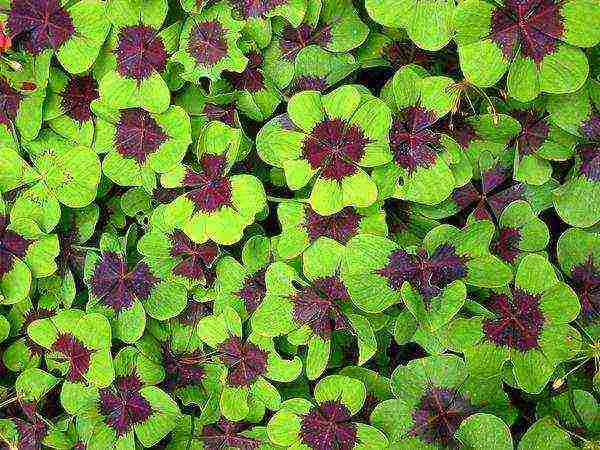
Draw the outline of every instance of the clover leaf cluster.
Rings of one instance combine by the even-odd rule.
[[[155,448],[169,450],[447,450],[600,449],[600,4],[593,0],[9,0],[0,9],[0,448],[82,450]]]

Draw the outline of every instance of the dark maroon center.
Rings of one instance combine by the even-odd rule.
[[[91,120],[92,116],[90,105],[92,101],[99,98],[98,87],[97,81],[91,75],[85,75],[81,76],[72,76],[63,90],[60,94],[61,100],[61,107],[67,116],[81,123]]]
[[[191,326],[196,326],[202,318],[212,314],[213,310],[211,302],[199,302],[189,299],[186,307],[177,317],[178,322],[184,325]]]
[[[121,110],[119,120],[116,126],[116,148],[119,154],[127,158],[132,158],[140,164],[144,164],[150,154],[156,152],[159,148],[168,138],[168,136],[152,116],[146,111],[139,108]]]
[[[161,73],[166,69],[167,54],[165,47],[156,29],[148,26],[139,25],[126,27],[119,32],[117,48],[115,50],[118,73],[124,77],[131,78],[140,81],[150,77],[154,71]]]
[[[243,286],[240,290],[235,293],[235,294],[244,301],[245,306],[247,313],[253,313],[258,307],[260,305],[266,294],[266,287],[265,278],[266,268],[263,268],[245,278]]]
[[[436,162],[437,156],[442,150],[440,144],[440,134],[431,129],[436,120],[435,114],[421,107],[412,106],[404,109],[392,120],[392,127],[389,133],[390,143],[395,162],[401,167],[411,172],[421,167],[428,167],[432,165]]]
[[[60,251],[59,255],[56,259],[58,269],[57,273],[63,276],[69,268],[73,274],[82,274],[85,263],[86,252],[77,248],[76,246],[78,242],[78,233],[74,228],[58,235],[60,247]]]
[[[11,86],[5,78],[0,76],[0,124],[9,125],[14,121],[17,115],[21,101],[24,97]]]
[[[266,13],[271,11],[278,6],[285,4],[288,0],[231,0],[234,6],[242,15],[246,19],[254,17],[264,17]]]
[[[292,86],[288,88],[288,92],[292,94],[308,90],[314,91],[323,92],[329,87],[326,77],[322,76],[312,76],[304,75],[298,77],[294,79]]]
[[[80,382],[84,381],[84,376],[89,368],[92,351],[84,346],[84,344],[71,334],[65,333],[61,333],[58,337],[54,344],[52,345],[51,350],[62,355],[55,359],[68,362],[69,368],[66,377],[69,382]]]
[[[578,154],[581,159],[580,171],[589,181],[600,182],[600,114],[594,112],[591,117],[582,123],[581,128],[581,132],[588,142],[580,146],[578,150]]]
[[[350,299],[349,293],[340,278],[336,276],[317,278],[309,286],[300,288],[291,298],[294,305],[293,310],[293,316],[295,321],[301,325],[308,325],[313,332],[324,339],[330,339],[333,331],[344,330],[348,329],[350,325],[348,320],[342,310],[341,306],[348,303]]]
[[[600,141],[600,114],[594,112],[589,119],[585,120],[581,125],[581,131],[584,137],[589,140],[594,141]]]
[[[425,250],[421,250],[416,254],[411,254],[402,249],[395,250],[390,256],[388,264],[376,272],[387,279],[389,286],[393,289],[399,291],[406,280],[426,299],[430,299],[440,294],[442,290],[452,282],[466,277],[467,273],[466,263],[469,258],[457,255],[454,246],[450,244],[442,244],[437,247],[430,257]]]
[[[32,423],[29,423],[23,420],[16,418],[7,419],[12,421],[16,428],[19,437],[18,440],[18,450],[34,450],[42,448],[42,441],[46,436],[48,432],[48,425],[34,413]],[[11,447],[7,446],[5,448],[9,449]]]
[[[504,0],[504,6],[493,11],[491,21],[491,40],[499,46],[507,58],[512,59],[516,51],[520,51],[522,56],[533,60],[536,64],[540,63],[545,56],[554,52],[564,32],[560,8],[563,2],[552,0]]]
[[[100,299],[103,304],[117,312],[121,310],[131,308],[136,299],[145,300],[149,297],[153,288],[160,280],[151,273],[147,264],[143,261],[138,263],[132,271],[128,270],[127,264],[123,258],[115,253],[111,252],[103,253],[101,259],[94,271],[91,281],[91,290],[94,296]]]
[[[199,173],[188,169],[184,181],[184,186],[196,188],[187,193],[187,197],[193,202],[197,211],[208,213],[213,213],[222,207],[231,205],[232,186],[228,177],[226,176],[227,164],[225,156],[221,155],[204,154],[200,162],[203,170]]]
[[[0,278],[5,274],[11,271],[14,265],[15,258],[23,258],[26,254],[29,247],[33,242],[33,241],[24,238],[12,230],[7,229],[9,222],[9,217],[5,215],[0,215]]]
[[[183,189],[178,187],[179,188],[165,188],[160,185],[154,188],[152,195],[152,199],[156,202],[160,204],[166,204],[170,203],[183,193]]]
[[[302,225],[308,234],[311,243],[322,237],[328,237],[342,244],[346,244],[350,239],[358,233],[361,217],[353,207],[346,207],[337,213],[327,216],[322,216],[316,213],[310,206],[305,206],[305,218]]]
[[[581,306],[581,315],[585,320],[590,321],[600,314],[600,268],[596,267],[591,254],[584,263],[573,266],[571,273],[571,280],[580,300]]]
[[[445,447],[454,442],[454,434],[463,420],[473,413],[474,409],[466,397],[457,392],[453,389],[446,388],[430,387],[421,398],[416,410],[412,413],[413,425],[410,433],[414,436],[419,437],[429,444],[437,444]]]
[[[430,54],[420,49],[410,41],[398,41],[394,40],[382,49],[382,55],[390,64],[394,69],[398,69],[406,65],[412,64],[416,64],[426,67],[431,66],[433,60]]]
[[[503,210],[511,203],[515,201],[524,199],[525,189],[525,185],[521,183],[516,183],[512,182],[512,171],[509,167],[498,164],[494,167],[483,172],[481,182],[477,183],[477,188],[473,183],[469,183],[454,190],[451,195],[452,199],[461,210],[463,210],[475,204],[473,213],[474,217],[480,220],[490,219],[499,217]]]
[[[352,125],[341,119],[336,118],[332,119],[326,119],[317,124],[305,139],[303,145],[303,156],[310,164],[313,170],[320,170],[322,178],[340,181],[346,177],[356,173],[358,169],[358,163],[364,155],[365,147],[369,142],[360,128],[356,125]]]
[[[171,247],[170,254],[174,257],[180,257],[181,261],[173,270],[174,273],[194,280],[206,280],[211,268],[219,253],[218,246],[211,241],[201,244],[197,244],[192,241],[182,231],[176,230],[170,235]]]
[[[249,60],[247,65],[244,71],[240,73],[226,71],[224,74],[225,78],[231,83],[236,90],[244,90],[253,93],[263,90],[265,88],[264,77],[260,69],[263,59],[259,52],[252,52],[247,55]]]
[[[217,105],[209,103],[205,103],[203,110],[203,113],[209,121],[219,121],[228,125],[232,127],[236,127],[237,121],[237,117],[235,105],[234,103],[223,105]]]
[[[283,58],[289,61],[294,61],[298,53],[304,48],[310,45],[314,45],[323,46],[327,44],[331,41],[331,28],[327,26],[320,29],[316,29],[307,24],[301,24],[298,28],[294,28],[288,24],[284,29],[279,44]]]
[[[7,24],[11,31],[11,37],[21,44],[29,52],[36,55],[47,49],[57,49],[63,44],[76,32],[71,18],[68,13],[57,0],[12,0]]]
[[[206,359],[204,354],[199,349],[192,352],[184,353],[175,353],[168,344],[163,347],[163,357],[166,376],[164,383],[165,388],[169,391],[173,391],[179,388],[190,386],[196,386],[200,385],[205,375],[205,372],[202,366]]]
[[[444,131],[446,132],[455,139],[462,149],[467,149],[473,140],[480,138],[475,128],[471,122],[467,120],[467,117],[463,114],[450,114],[444,121],[442,126]]]
[[[531,294],[517,288],[512,288],[512,298],[504,294],[494,294],[490,296],[489,309],[498,315],[496,319],[485,319],[483,326],[483,331],[488,340],[498,345],[516,349],[524,352],[534,348],[538,347],[538,339],[543,329],[544,318],[539,307],[540,296]]]
[[[547,139],[549,132],[549,126],[544,114],[541,112],[533,110],[519,111],[513,111],[512,116],[516,118],[521,125],[521,131],[515,139],[515,144],[520,155],[528,155],[533,153],[541,147]]]
[[[218,347],[221,362],[229,369],[227,381],[230,386],[250,386],[257,378],[265,373],[267,369],[267,357],[268,353],[252,343],[248,342],[244,342],[238,337],[230,337]]]
[[[508,227],[501,228],[497,237],[491,242],[491,252],[511,264],[515,262],[520,253],[519,246],[521,239],[521,234],[520,229]]]
[[[354,448],[357,442],[357,428],[356,424],[350,421],[351,414],[348,408],[342,403],[338,401],[326,401],[318,407],[313,407],[307,414],[303,416],[300,429],[300,436],[302,443],[314,450],[350,450]]]
[[[211,67],[215,65],[227,55],[228,47],[225,36],[227,31],[223,28],[219,22],[215,21],[206,21],[194,25],[191,30],[189,39],[187,49],[190,54],[195,60],[197,64],[202,66]]]
[[[112,387],[101,389],[99,393],[99,407],[101,413],[104,417],[105,423],[110,427],[115,430],[118,436],[122,436],[132,430],[135,425],[145,422],[150,417],[152,410],[150,403],[141,395],[140,391],[143,386],[138,377],[133,375],[117,377]]]
[[[260,446],[260,442],[253,438],[244,436],[242,433],[249,429],[250,424],[244,421],[238,422],[233,422],[223,418],[214,424],[205,425],[202,430],[202,435],[201,439],[206,450],[220,450],[230,448],[241,450],[257,450]]]

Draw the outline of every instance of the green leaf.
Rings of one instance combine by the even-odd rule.
[[[293,444],[298,440],[301,423],[301,418],[296,414],[283,408],[275,414],[269,421],[267,425],[267,431],[269,438],[274,444],[282,446],[289,446]]]
[[[470,416],[461,423],[455,435],[466,447],[475,450],[513,450],[513,444],[509,428],[502,420],[495,416],[490,414],[477,413]]]
[[[331,341],[327,339],[327,340],[315,335],[309,340],[306,361],[305,363],[306,367],[306,374],[309,380],[317,379],[325,370],[329,361]]]
[[[327,401],[340,401],[348,408],[351,414],[356,414],[362,407],[366,398],[366,389],[363,383],[356,379],[340,375],[330,375],[319,381],[315,387],[314,392],[314,397],[319,405]]]
[[[17,395],[20,401],[27,402],[36,402],[41,401],[43,397],[59,383],[59,379],[40,369],[31,368],[33,369],[28,369],[19,374],[19,375],[15,382],[15,387]]]
[[[374,356],[377,350],[377,342],[371,324],[365,317],[354,314],[349,314],[347,316],[351,323],[357,339],[359,352],[358,365],[362,365]]]
[[[548,449],[575,450],[577,447],[573,445],[568,433],[558,426],[551,417],[546,417],[539,420],[530,427],[521,439],[518,446],[518,450],[544,450]]]
[[[248,389],[243,387],[234,387],[224,386],[220,399],[220,407],[222,415],[230,420],[237,421],[244,419],[249,414],[248,397]]]
[[[110,27],[110,23],[105,11],[105,2],[98,0],[80,0],[67,10],[73,22],[76,32],[73,36],[68,39],[60,48],[57,53],[57,58],[64,68],[71,73],[77,74],[84,72],[90,68],[98,56],[101,47],[108,34]]]
[[[513,371],[516,381],[521,389],[527,393],[536,394],[541,392],[550,379],[554,370],[554,366],[542,352],[534,349],[526,352],[516,352],[512,354],[511,359],[513,366]]]

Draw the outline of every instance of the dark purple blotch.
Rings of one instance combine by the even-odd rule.
[[[539,347],[539,339],[544,323],[544,318],[539,306],[541,296],[532,294],[518,288],[513,287],[511,296],[504,294],[492,294],[489,299],[488,309],[497,315],[495,319],[486,319],[483,324],[483,329],[486,339],[498,345],[524,352]]]
[[[47,49],[58,49],[76,32],[72,19],[64,7],[56,0],[12,0],[7,22],[13,40],[23,46],[30,54],[37,55]]]
[[[69,366],[66,376],[67,380],[75,383],[84,381],[84,377],[90,365],[92,350],[87,348],[81,341],[71,334],[67,333],[61,333],[50,349],[61,355],[55,359],[69,363]]]
[[[0,215],[0,278],[12,270],[14,266],[15,258],[23,258],[27,253],[29,246],[34,242],[24,238],[14,231],[8,229],[9,221],[9,217],[5,215]]]
[[[548,137],[550,129],[546,116],[543,112],[534,110],[514,110],[511,114],[521,124],[521,132],[514,138],[513,143],[521,156],[529,155],[540,149]]]
[[[177,317],[177,321],[182,324],[188,326],[197,326],[198,323],[202,318],[212,314],[213,310],[212,302],[198,302],[188,298],[187,306],[185,308]]]
[[[244,71],[240,73],[236,72],[225,71],[224,74],[225,79],[229,81],[236,90],[243,90],[251,93],[255,93],[265,89],[265,80],[260,68],[263,61],[262,55],[258,52],[254,51],[247,54],[248,62]]]
[[[342,309],[342,305],[347,305],[351,301],[347,289],[339,277],[335,276],[316,278],[310,285],[299,288],[291,297],[293,304],[293,318],[299,325],[308,325],[314,333],[324,339],[331,339],[333,331],[346,330],[350,328],[350,324]]]
[[[358,432],[356,424],[351,421],[351,413],[347,406],[339,401],[329,400],[324,402],[319,406],[311,408],[309,412],[302,417],[299,435],[302,443],[314,450],[350,450],[354,448],[357,443]]]
[[[342,244],[346,244],[351,238],[358,234],[361,218],[355,208],[349,206],[344,208],[338,212],[328,216],[322,216],[315,212],[311,207],[307,205],[304,210],[305,216],[302,226],[307,233],[311,243],[322,237],[327,237],[336,241]]]
[[[219,249],[217,245],[211,241],[200,244],[195,243],[184,233],[179,230],[175,230],[169,237],[171,244],[170,255],[182,260],[174,267],[173,272],[178,275],[194,280],[199,280],[205,282],[219,253]]]
[[[24,336],[25,336],[25,344],[28,348],[31,354],[35,356],[42,356],[44,353],[44,348],[32,340],[27,333],[27,330],[30,324],[36,320],[52,317],[54,314],[53,310],[44,308],[32,307],[25,314],[23,318],[23,322],[18,332]]]
[[[435,113],[424,108],[416,106],[411,106],[400,111],[399,115],[394,116],[389,134],[390,145],[396,164],[411,173],[419,168],[426,168],[434,165],[439,154],[443,150],[441,146],[441,136],[433,127],[437,119]]]
[[[278,6],[285,4],[288,0],[232,0],[231,2],[238,12],[242,15],[244,19],[261,17],[259,18],[264,18],[267,13],[268,13]]]
[[[572,267],[570,276],[572,284],[579,298],[581,305],[581,317],[587,321],[591,321],[600,315],[600,267],[597,267],[591,255],[583,262]]]
[[[228,48],[226,37],[227,30],[223,28],[221,24],[214,20],[201,22],[193,24],[190,34],[187,46],[187,50],[199,66],[212,67],[227,56]]]
[[[259,448],[261,444],[257,439],[243,435],[243,432],[250,430],[250,423],[243,421],[236,422],[228,420],[224,418],[220,418],[216,423],[205,425],[202,429],[201,439],[206,450],[221,450],[227,448],[231,448],[239,450],[255,450]]]
[[[505,57],[512,61],[517,51],[524,57],[532,60],[539,65],[545,56],[554,53],[558,46],[565,30],[561,13],[563,2],[555,0],[505,0],[503,6],[493,10],[491,18],[491,28],[490,39],[500,47]]]
[[[262,302],[266,294],[266,284],[265,280],[266,268],[263,268],[245,277],[242,288],[234,294],[244,301],[245,308],[248,313],[253,313]]]
[[[10,419],[16,427],[19,438],[18,437],[17,450],[36,450],[44,448],[41,443],[48,433],[48,425],[44,420],[40,419],[38,415],[34,413],[31,423],[17,418],[12,418]],[[4,447],[5,448],[11,450],[10,446]]]
[[[459,113],[457,114],[450,114],[443,121],[442,127],[443,131],[447,133],[456,140],[462,149],[467,149],[473,141],[480,138],[474,126],[468,119],[467,115]]]
[[[417,437],[430,444],[443,446],[444,449],[451,445],[453,449],[457,444],[455,440],[454,435],[463,420],[474,412],[474,408],[466,397],[455,390],[450,388],[431,386],[425,391],[412,415],[413,423],[410,432],[411,435]]]
[[[122,436],[133,430],[133,427],[146,421],[152,413],[152,409],[150,403],[141,395],[140,391],[143,385],[140,379],[135,375],[118,376],[112,386],[99,390],[99,408],[100,412],[104,417],[104,422],[115,431],[118,437]]]
[[[117,64],[117,71],[121,76],[141,81],[148,78],[155,72],[161,73],[166,69],[167,53],[162,38],[158,35],[158,31],[152,27],[143,25],[138,25],[134,26],[128,26],[121,29],[118,35],[118,43],[115,52]]]
[[[153,117],[146,111],[140,108],[124,109],[120,113],[119,120],[116,125],[116,129],[115,144],[117,152],[126,158],[132,158],[140,165],[144,164],[149,156],[158,150],[163,143],[168,139],[168,136]]]
[[[578,151],[578,153],[581,159],[580,171],[591,182],[600,182],[600,142],[595,144],[582,145]]]
[[[202,170],[201,172],[196,172],[190,169],[186,172],[183,185],[194,188],[185,195],[194,203],[195,210],[206,213],[212,213],[223,207],[232,205],[232,188],[230,180],[226,175],[227,169],[227,163],[225,155],[204,154],[201,158],[200,163]]]
[[[451,197],[461,211],[474,205],[473,216],[480,220],[498,218],[504,209],[511,203],[517,200],[524,200],[526,186],[522,183],[515,183],[511,181],[511,170],[507,167],[500,164],[484,172],[482,176],[482,181],[476,185],[472,182],[466,184],[454,190]]]
[[[59,95],[61,99],[61,107],[67,116],[75,120],[81,124],[92,119],[92,112],[90,106],[92,101],[99,98],[98,85],[97,81],[90,75],[85,75],[81,76],[71,76],[64,88]]]
[[[200,385],[205,376],[205,371],[202,364],[206,361],[206,357],[200,349],[185,353],[175,352],[168,343],[162,346],[163,359],[166,376],[163,382],[165,389],[171,392],[180,388]]]
[[[358,169],[358,164],[365,152],[365,148],[369,140],[358,126],[351,124],[339,118],[325,119],[315,125],[313,129],[303,142],[302,155],[309,163],[313,170],[320,170],[320,176],[326,179],[333,180],[340,182],[345,178],[356,173]]]
[[[520,230],[518,228],[508,227],[504,227],[499,230],[498,234],[491,243],[491,253],[510,263],[514,263],[520,254],[519,244],[522,238]]]
[[[399,291],[406,280],[427,300],[439,295],[444,288],[454,281],[467,277],[467,269],[466,264],[469,258],[457,254],[454,246],[447,243],[439,245],[430,255],[423,249],[414,254],[409,253],[402,249],[398,249],[392,252],[386,266],[376,272],[387,279],[390,288]]]
[[[419,48],[411,41],[402,41],[394,40],[382,48],[381,53],[382,57],[387,60],[394,69],[400,69],[400,68],[410,64],[417,64],[426,68],[431,67],[434,60],[431,53],[429,53]]]
[[[203,113],[209,121],[219,121],[228,125],[231,127],[236,127],[237,123],[237,114],[235,104],[231,103],[223,105],[219,105],[210,103],[206,103],[203,108]]]
[[[104,252],[94,270],[90,282],[92,294],[96,297],[106,306],[117,312],[131,308],[136,300],[144,300],[148,299],[154,287],[160,280],[151,273],[147,264],[141,261],[130,271],[126,262],[121,256],[113,252]]]
[[[322,76],[301,75],[295,78],[292,84],[288,89],[289,94],[292,95],[296,93],[309,90],[312,91],[324,92],[329,86],[328,82],[326,77]]]
[[[231,386],[250,386],[259,377],[265,373],[267,369],[267,359],[268,353],[251,342],[244,342],[241,338],[233,336],[218,346],[219,356],[221,362],[228,368],[227,383]]]
[[[297,29],[288,24],[283,30],[279,44],[280,49],[282,53],[282,57],[289,61],[294,61],[298,53],[304,48],[310,45],[317,45],[322,47],[328,44],[331,40],[331,27],[327,26],[317,29],[308,24],[303,23]]]
[[[0,124],[9,125],[14,121],[18,113],[20,104],[23,99],[23,95],[12,87],[4,77],[0,76]]]

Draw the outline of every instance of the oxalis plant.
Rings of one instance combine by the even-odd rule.
[[[6,0],[0,9],[0,449],[320,450],[567,450],[600,448],[600,9],[597,0]]]

